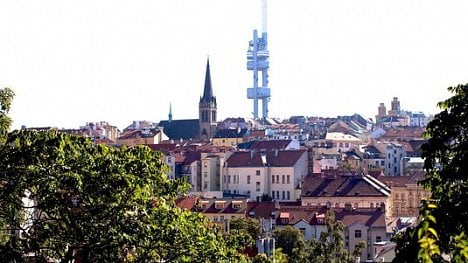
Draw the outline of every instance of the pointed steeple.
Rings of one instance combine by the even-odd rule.
[[[203,96],[200,101],[206,102],[210,102],[214,99],[211,81],[210,68],[209,62],[209,58],[207,58],[206,70],[205,77],[204,89]]]
[[[170,102],[169,108],[168,121],[171,122],[172,120],[172,105]]]

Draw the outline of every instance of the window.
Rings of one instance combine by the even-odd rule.
[[[276,175],[276,183],[279,183],[280,182],[279,177],[279,175]]]
[[[224,216],[222,215],[221,214],[220,219],[221,222],[224,221]]]
[[[304,238],[306,230],[305,228],[304,228],[299,228],[299,229],[302,234]]]
[[[272,184],[276,183],[275,182],[275,177],[276,176],[272,175]]]
[[[208,174],[207,172],[204,172],[204,177],[206,178]]]
[[[233,204],[232,204],[234,209],[238,209],[241,208],[242,203],[240,202],[233,202]]]
[[[291,183],[290,182],[290,175],[287,175],[287,184]]]
[[[260,182],[256,182],[256,190],[257,192],[260,191]]]
[[[232,176],[228,175],[228,183],[231,183],[231,177]]]
[[[285,199],[285,191],[282,191],[282,199]]]
[[[260,170],[256,170],[256,175],[259,176],[260,176]]]
[[[247,184],[250,184],[251,182],[251,177],[249,174],[247,177]]]
[[[345,147],[347,148],[351,147],[349,145],[349,143],[345,143]]]
[[[335,208],[339,208],[340,207],[339,203],[335,203]]]
[[[272,195],[271,195],[274,200],[275,197],[275,191],[272,191]]]
[[[370,208],[374,208],[374,203],[371,202],[370,204]]]
[[[376,236],[376,242],[381,242],[382,240],[381,236]]]
[[[287,193],[287,200],[290,200],[290,191],[285,192]]]
[[[227,176],[225,174],[223,182],[226,183],[227,181]]]
[[[213,221],[216,222],[218,221],[218,216],[214,216],[214,217]]]
[[[206,181],[204,184],[204,188],[205,190],[208,189],[208,183]]]
[[[218,209],[223,209],[225,206],[225,202],[215,202],[215,208]]]
[[[280,198],[280,194],[279,193],[281,192],[277,191],[276,192],[276,198],[279,199]]]
[[[355,238],[361,238],[362,235],[361,230],[355,230]]]
[[[285,181],[285,175],[282,175],[282,182],[284,185]]]

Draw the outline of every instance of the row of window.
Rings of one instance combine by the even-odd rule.
[[[272,197],[273,199],[282,200],[289,200],[291,199],[290,192],[291,191],[281,191],[281,197],[280,195],[280,191],[272,191]]]
[[[287,183],[285,184],[290,184],[290,175],[282,175],[281,178],[281,183],[283,184]],[[279,184],[280,182],[280,176],[278,175],[272,175],[271,180],[273,185],[274,183]]]
[[[354,233],[355,238],[362,238],[362,231],[360,230],[355,230]],[[382,241],[382,237],[380,236],[376,236],[375,241],[376,242],[380,242]],[[349,237],[348,239],[348,235],[346,238],[346,241],[348,241]]]

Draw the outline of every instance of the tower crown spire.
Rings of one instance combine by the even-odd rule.
[[[203,96],[201,99],[201,101],[206,102],[211,102],[213,99],[214,98],[213,93],[211,81],[210,67],[209,62],[209,58],[207,58],[206,70],[205,77],[204,89]]]

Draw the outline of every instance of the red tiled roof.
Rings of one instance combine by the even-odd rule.
[[[358,222],[370,227],[386,227],[385,212],[378,208],[374,209],[369,208],[365,208],[351,209],[351,210],[343,208],[339,210],[335,210],[335,216],[336,220],[341,221],[344,226],[349,226],[357,222]]]
[[[183,156],[184,156],[183,165],[189,165],[196,161],[200,160],[201,156],[201,152],[197,151],[187,151],[189,152],[185,152]]]
[[[416,184],[421,181],[425,179],[425,175],[424,172],[418,172],[410,176],[388,176],[382,175],[377,177],[377,179],[385,184],[391,188],[391,187],[395,187],[404,186],[408,184]]]
[[[177,145],[178,144],[172,143],[165,143],[163,144],[147,144],[146,146],[150,147],[151,149],[155,151],[159,151],[164,153],[168,153],[175,150]]]
[[[263,166],[267,164],[274,167],[290,167],[294,166],[299,159],[307,150],[286,150],[282,151],[256,152],[235,152],[226,162],[228,167],[259,167]],[[265,156],[266,163],[262,160],[262,156]]]
[[[271,218],[272,212],[275,212],[276,210],[275,206],[275,202],[271,201],[272,202],[249,202],[247,205],[247,213],[248,215],[252,214],[256,218]]]
[[[254,141],[251,146],[250,149],[259,150],[264,151],[262,150],[269,151],[273,150],[275,149],[280,150],[284,149],[290,144],[292,140],[261,140],[257,141]]]
[[[199,198],[197,197],[181,197],[176,200],[176,206],[182,209],[192,210],[196,205]]]
[[[378,197],[383,196],[387,196],[377,188],[373,186],[360,175],[351,175],[351,176],[339,174],[332,176],[323,176],[315,174],[314,175],[305,176],[302,186],[302,196],[309,197],[325,197],[323,196],[335,197],[368,196],[374,196]]]

